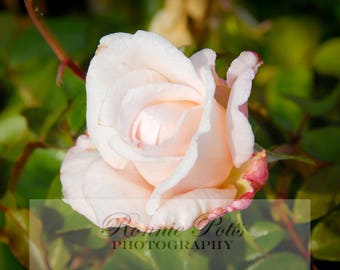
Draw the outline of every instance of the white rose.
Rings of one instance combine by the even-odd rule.
[[[165,39],[154,33],[139,31],[133,35],[122,33],[111,34],[102,38],[96,54],[90,63],[86,80],[87,102],[87,124],[88,134],[80,136],[75,146],[70,149],[64,161],[61,171],[64,199],[75,209],[101,227],[117,226],[122,223],[144,230],[164,227],[189,228],[198,216],[221,209],[220,214],[238,208],[242,208],[240,203],[244,198],[251,199],[257,189],[264,184],[267,177],[267,165],[264,151],[253,156],[254,137],[245,112],[246,105],[251,89],[251,82],[255,75],[260,62],[259,57],[253,52],[243,52],[232,64],[227,73],[227,81],[218,78],[214,71],[215,59],[215,52],[209,49],[201,50],[189,58]],[[238,178],[230,175],[232,168],[239,171]],[[240,189],[239,181],[244,182]]]

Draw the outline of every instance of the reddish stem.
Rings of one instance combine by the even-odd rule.
[[[28,14],[35,26],[53,51],[59,60],[61,66],[66,66],[70,68],[74,74],[80,78],[85,82],[86,75],[84,71],[69,57],[67,53],[62,46],[54,36],[44,22],[39,19],[35,10],[32,0],[24,0],[24,1]],[[57,84],[60,84],[61,80],[62,73],[65,68],[59,68],[57,76]]]
[[[289,219],[283,207],[284,205],[283,201],[280,198],[276,204],[276,208],[281,219],[284,225],[287,229],[296,247],[302,256],[308,261],[311,259],[311,255],[309,251],[306,249],[301,240],[297,234],[294,228],[293,222]],[[315,269],[314,266],[311,268]]]

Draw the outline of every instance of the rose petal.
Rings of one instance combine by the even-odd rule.
[[[149,106],[140,112],[137,118],[134,122],[132,130],[132,137],[139,143],[139,147],[147,146],[148,145],[153,146],[157,146],[170,139],[174,137],[176,130],[177,124],[183,115],[193,107],[197,104],[191,102],[185,101],[178,101],[176,102],[164,102]]]
[[[253,79],[258,67],[261,63],[257,54],[250,52],[242,52],[238,58],[233,61],[227,73],[227,83],[231,90],[227,107],[227,119],[228,141],[235,166],[238,167],[250,158],[254,150],[254,137],[251,126],[248,121],[247,117],[240,110],[240,106],[246,103],[249,97]]]
[[[229,89],[225,80],[218,77],[218,76],[214,70],[212,70],[212,72],[214,76],[216,86],[215,97],[216,101],[225,108],[227,108],[227,106],[230,94],[230,89]]]
[[[183,157],[191,141],[191,139],[197,130],[198,126],[202,113],[202,109],[200,106],[196,106],[183,115],[183,117],[178,121],[174,137],[164,142],[156,147],[147,146],[143,149],[144,153],[150,156],[158,156],[161,154],[165,156],[176,156]],[[152,161],[133,161],[136,167],[146,180],[151,184],[155,186],[168,177],[173,173],[175,169],[179,164],[182,158],[178,158],[177,160],[166,160],[160,159],[156,162]]]
[[[83,194],[82,183],[79,181],[84,178],[87,172],[88,165],[98,158],[98,153],[94,150],[94,146],[93,144],[86,135],[81,135],[77,140],[75,146],[70,149],[67,153],[62,164],[60,174],[60,178],[62,185],[62,189],[64,201],[71,205],[73,209],[77,211],[88,218],[94,223],[96,223],[96,218],[94,210],[84,198]]]
[[[222,106],[226,108],[227,107],[228,99],[230,93],[230,89],[229,89],[225,80],[218,77],[218,76],[215,71],[215,68],[216,54],[213,50],[209,49],[204,49],[197,52],[190,57],[191,62],[192,62],[196,70],[198,70],[203,66],[209,66],[214,77],[216,87],[215,92],[215,98]]]
[[[226,119],[225,109],[214,100],[210,117],[211,119],[211,127],[209,131],[199,136],[197,140],[198,150],[198,157],[193,167],[185,178],[179,184],[168,191],[172,194],[180,194],[196,188],[205,188],[218,186],[225,181],[233,165],[232,159],[230,153],[227,140],[226,127]]]
[[[152,228],[174,228],[182,230],[185,230],[193,226],[198,219],[203,215],[217,208],[226,208],[234,199],[236,192],[236,187],[230,186],[224,189],[211,188],[205,189],[199,189],[176,196],[166,201],[156,212],[152,217],[150,224]]]
[[[117,220],[125,217],[129,219],[128,221],[135,225],[141,226],[149,223],[149,217],[145,211],[145,204],[151,192],[151,186],[149,186],[135,169],[131,168],[128,170],[115,170],[113,169],[100,159],[99,159],[89,165],[85,179],[83,181],[84,196],[95,211],[98,224],[101,227],[111,227]]]
[[[185,154],[189,144],[193,136],[197,132],[203,110],[202,106],[195,106],[190,109],[181,115],[180,119],[177,121],[175,129],[173,136],[165,140],[160,144],[156,146],[150,145],[145,145],[144,149],[143,149],[145,153],[151,156],[182,156]]]
[[[124,96],[126,95],[129,89],[143,86],[147,84],[154,83],[166,82],[166,78],[157,72],[147,69],[143,70],[134,70],[130,71],[118,78],[112,81],[111,85],[108,89],[100,109],[97,124],[112,127],[117,129],[119,113]]]
[[[198,104],[202,103],[202,97],[197,93],[195,89],[183,85],[172,83],[154,83],[139,87],[130,89],[124,97],[122,101],[120,110],[119,129],[121,133],[128,138],[130,137],[131,128],[134,121],[142,110],[148,106],[164,102],[185,101],[194,103]]]
[[[143,228],[145,224],[149,224],[149,218],[146,214],[145,209],[146,202],[151,193],[151,188],[130,163],[128,170],[115,170],[103,161],[99,154],[93,147],[92,143],[87,135],[83,135],[78,138],[75,146],[70,149],[63,163],[61,170],[61,180],[63,187],[64,200],[72,206],[72,208],[84,215],[97,225],[101,227],[109,227],[115,222],[122,223],[121,218],[130,216],[130,219],[124,221],[125,223],[129,222],[135,226]]]
[[[111,137],[115,135],[117,131],[111,127],[98,126],[98,124],[107,125],[113,125],[112,121],[109,119],[110,111],[107,111],[107,103],[102,108],[102,104],[114,80],[133,70],[148,69],[156,72],[161,69],[162,75],[173,82],[189,86],[195,89],[199,93],[203,93],[204,87],[198,77],[189,59],[167,40],[156,34],[148,32],[139,31],[134,35],[119,33],[109,35],[102,38],[95,56],[91,61],[88,71],[86,80],[87,98],[87,121],[88,131],[96,146],[106,162],[115,168],[124,169],[128,161],[110,148],[107,143]],[[103,110],[100,118],[98,113]]]
[[[122,70],[121,66],[128,66],[128,70],[137,69],[143,69],[147,68],[156,71],[162,71],[162,75],[170,79],[172,82],[186,85],[197,89],[198,91],[203,90],[204,87],[198,79],[197,81],[197,75],[189,59],[171,43],[166,39],[159,35],[154,33],[143,31],[137,31],[134,35],[122,36],[118,33],[105,36],[100,41],[100,47],[101,49],[98,54],[102,54],[106,58],[101,60],[109,63],[110,69],[115,75],[116,64]],[[112,77],[106,78],[112,80]],[[121,37],[123,41],[120,40]]]
[[[257,53],[249,51],[243,51],[237,58],[233,60],[227,72],[227,83],[229,88],[232,88],[239,75],[248,70],[252,70],[254,74],[256,74],[259,67],[263,63],[260,59],[259,55]]]
[[[213,50],[209,49],[203,49],[193,54],[190,58],[190,60],[194,66],[196,70],[198,70],[202,67],[206,66],[207,67],[213,67],[215,66],[216,54]]]
[[[208,67],[202,67],[199,71],[200,76],[203,82],[206,87],[205,92],[204,108],[200,124],[196,134],[193,137],[186,154],[181,161],[171,176],[166,179],[156,186],[147,204],[147,213],[151,215],[154,213],[159,206],[161,197],[164,193],[175,186],[185,178],[188,174],[191,169],[194,165],[198,157],[197,140],[199,136],[209,131],[211,127],[210,117],[211,109],[214,98],[215,85],[213,77],[211,72]]]

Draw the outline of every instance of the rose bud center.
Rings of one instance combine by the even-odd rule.
[[[176,131],[179,127],[180,120],[186,112],[196,105],[195,103],[187,101],[178,101],[176,102],[164,102],[149,106],[140,112],[133,124],[132,131],[132,137],[138,147],[142,147],[146,145],[158,145],[174,137]]]

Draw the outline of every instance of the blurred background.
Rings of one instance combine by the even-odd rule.
[[[289,213],[293,223],[311,223],[310,247],[314,269],[335,269],[336,262],[340,260],[340,193],[340,116],[339,111],[340,99],[340,6],[338,1],[312,0],[292,0],[280,1],[258,0],[254,1],[240,0],[80,0],[72,1],[35,0],[36,11],[75,62],[85,71],[101,36],[115,32],[126,32],[133,33],[139,29],[154,31],[167,38],[188,55],[202,48],[211,48],[218,53],[216,68],[219,75],[223,78],[231,61],[244,49],[259,52],[264,62],[255,79],[249,104],[250,110],[250,119],[258,146],[269,150],[270,166],[270,175],[267,186],[258,194],[256,198],[311,199],[311,216],[304,216],[299,211],[299,203],[295,203]],[[28,17],[23,0],[0,0],[0,218],[0,269],[27,269],[28,218],[29,199],[61,198],[61,188],[59,180],[59,168],[67,149],[73,145],[74,141],[85,129],[85,89],[83,81],[66,68],[60,87],[56,83],[59,62]],[[103,269],[94,262],[69,256],[67,244],[56,240],[53,252],[62,259],[60,264],[47,260],[52,269]],[[207,265],[216,269],[238,269],[224,259],[218,266],[208,260]],[[269,269],[257,261],[249,260],[243,266],[251,269]],[[41,248],[41,256],[46,257],[45,250]],[[274,252],[279,243],[267,252]],[[283,225],[278,230],[287,231]]]

